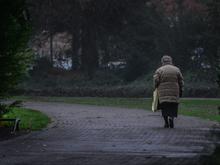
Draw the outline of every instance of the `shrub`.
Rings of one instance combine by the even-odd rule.
[[[19,87],[16,91],[16,94],[34,95],[41,96],[70,96],[83,97],[87,96],[92,97],[152,97],[153,87],[153,73],[140,77],[134,81],[130,82],[125,82],[112,72],[106,72],[100,71],[96,73],[94,79],[90,80],[85,76],[82,76],[82,74],[73,72],[67,72],[61,71],[56,74],[48,74],[47,77],[42,77],[39,82],[39,78],[33,79],[29,83]],[[185,88],[183,93],[184,97],[216,97],[220,96],[220,92],[218,88],[217,84],[210,81],[204,81],[195,82],[192,75],[185,75]]]
[[[20,107],[22,105],[22,101],[17,100],[9,104],[0,103],[0,118],[4,117],[2,116],[8,113],[15,107]]]
[[[2,116],[10,111],[10,107],[4,104],[0,103],[0,118],[2,118]]]

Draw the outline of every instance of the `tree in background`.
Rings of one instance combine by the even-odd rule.
[[[207,34],[207,45],[208,53],[210,54],[210,58],[212,62],[212,66],[217,66],[218,79],[218,83],[220,86],[220,2],[217,0],[211,0],[210,4],[209,2],[208,5],[208,30],[209,30]],[[217,67],[213,68],[215,69]]]
[[[73,69],[79,69],[86,73],[91,77],[95,71],[98,67],[100,57],[100,53],[102,50],[106,50],[106,46],[109,43],[103,44],[102,41],[108,42],[110,38],[121,38],[117,36],[119,36],[125,26],[127,21],[132,17],[131,9],[138,5],[143,5],[145,1],[143,0],[139,0],[135,2],[131,0],[65,0],[61,1],[57,0],[49,0],[39,1],[29,0],[30,7],[31,11],[31,16],[34,27],[40,32],[44,31],[61,32],[66,32],[72,35],[72,55]],[[114,42],[112,47],[116,47]],[[101,55],[105,56],[105,53]]]
[[[114,60],[116,61],[122,59],[126,61],[128,65],[126,69],[125,79],[134,80],[145,73],[149,73],[156,68],[162,55],[168,54],[174,57],[175,64],[180,66],[183,71],[195,72],[198,76],[201,71],[215,60],[212,56],[211,47],[205,45],[209,45],[206,34],[211,34],[207,27],[207,4],[210,0],[203,1],[191,0],[133,0],[62,0],[29,0],[32,21],[35,28],[40,33],[47,31],[52,42],[53,34],[64,32],[72,36],[72,69],[82,71],[91,77],[98,68],[100,61],[106,64],[109,61]],[[51,45],[51,57],[53,53]],[[203,64],[204,60],[208,64]],[[134,74],[130,78],[129,74]]]
[[[27,46],[27,42],[29,38],[30,27],[27,20],[27,15],[25,5],[25,0],[14,0],[16,1],[8,0],[0,0],[0,8],[1,12],[0,19],[1,20],[0,29],[1,33],[0,34],[0,78],[0,97],[5,97],[11,89],[13,89],[27,69],[29,60],[29,55],[30,53],[26,50]]]
[[[169,54],[174,57],[175,63],[183,69],[190,69],[192,65],[191,58],[193,55],[194,50],[198,47],[204,47],[202,40],[204,39],[202,32],[204,31],[204,27],[206,23],[204,19],[206,13],[205,11],[206,7],[205,4],[195,0],[166,0],[160,1],[162,0],[155,0],[157,1],[151,0],[151,6],[155,8],[155,12],[156,10],[155,16],[152,20],[153,25],[157,27],[157,32],[155,36],[156,50],[161,55],[165,53]]]
[[[220,50],[219,48],[218,54],[218,58],[217,62],[218,60],[217,67],[217,82],[220,88]]]

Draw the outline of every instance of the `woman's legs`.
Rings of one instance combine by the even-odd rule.
[[[163,116],[165,122],[164,127],[165,128],[169,128],[169,125],[168,116]]]
[[[169,125],[169,128],[174,128],[174,117],[170,117],[169,115],[169,123],[168,121]]]
[[[164,128],[174,128],[174,117],[167,116],[163,116],[165,124],[164,123]]]
[[[165,128],[174,128],[174,117],[177,117],[178,109],[178,103],[171,103],[165,102],[160,104],[161,108],[162,115],[164,119],[165,122],[164,127]]]

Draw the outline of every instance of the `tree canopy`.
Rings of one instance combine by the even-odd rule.
[[[218,11],[218,2],[215,0],[205,0],[201,1],[193,0],[184,0],[180,1],[176,0],[139,0],[135,1],[131,0],[65,0],[41,0],[37,1],[33,0],[27,0],[28,7],[34,32],[33,36],[38,35],[43,32],[47,32],[50,41],[51,49],[50,53],[53,57],[53,35],[57,33],[64,32],[71,36],[71,42],[72,70],[80,70],[88,74],[91,78],[100,65],[105,64],[110,61],[124,59],[127,63],[125,74],[125,79],[130,80],[134,80],[145,73],[150,72],[158,66],[161,56],[167,54],[173,56],[175,64],[185,71],[195,72],[199,75],[202,70],[206,74],[207,70],[215,70],[217,56],[216,51],[219,46],[219,41],[215,36],[216,32],[213,28],[218,29],[216,11]],[[51,62],[54,60],[51,56]]]
[[[140,0],[136,1],[128,0],[66,0],[62,1],[56,0],[45,0],[40,1],[29,0],[31,7],[31,13],[34,26],[40,31],[47,30],[53,33],[61,31],[69,32],[72,36],[72,51],[73,59],[78,59],[78,68],[87,71],[91,71],[97,68],[99,57],[103,56],[101,59],[109,58],[109,55],[117,53],[119,57],[127,58],[127,60],[132,59],[132,54],[141,58],[146,62],[154,56],[155,60],[151,61],[153,67],[163,54],[169,54],[175,58],[175,62],[183,69],[189,68],[193,69],[194,61],[190,60],[194,56],[199,56],[195,53],[198,48],[204,48],[206,53],[204,59],[208,62],[211,47],[206,47],[207,43],[207,38],[206,34],[209,33],[208,22],[208,13],[211,13],[208,3],[211,1],[182,0],[184,1],[168,0],[161,1],[159,0]],[[79,56],[79,50],[82,50]]]

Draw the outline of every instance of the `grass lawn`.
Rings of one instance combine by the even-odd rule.
[[[14,99],[16,99],[26,101],[35,101],[56,102],[61,102],[79,104],[93,105],[106,106],[118,107],[129,108],[133,108],[151,110],[151,99],[137,98],[108,98],[86,97],[82,98],[72,97],[36,97],[22,96],[14,97]],[[218,110],[218,106],[220,106],[220,99],[187,99],[183,98],[182,100],[181,98],[181,103],[179,109],[179,113],[184,115],[200,117],[200,118],[207,119],[220,122],[220,115]]]
[[[180,113],[184,115],[199,117],[204,119],[208,119],[213,121],[217,121],[220,122],[220,113],[218,109],[218,108],[220,105],[220,99],[184,99],[181,101],[180,108]]]
[[[27,129],[32,130],[39,130],[47,126],[47,125],[50,121],[50,119],[44,114],[38,111],[33,110],[29,109],[19,108],[13,108],[10,112],[4,115],[3,118],[15,118],[17,117],[21,119],[20,125],[20,129],[27,130]]]

